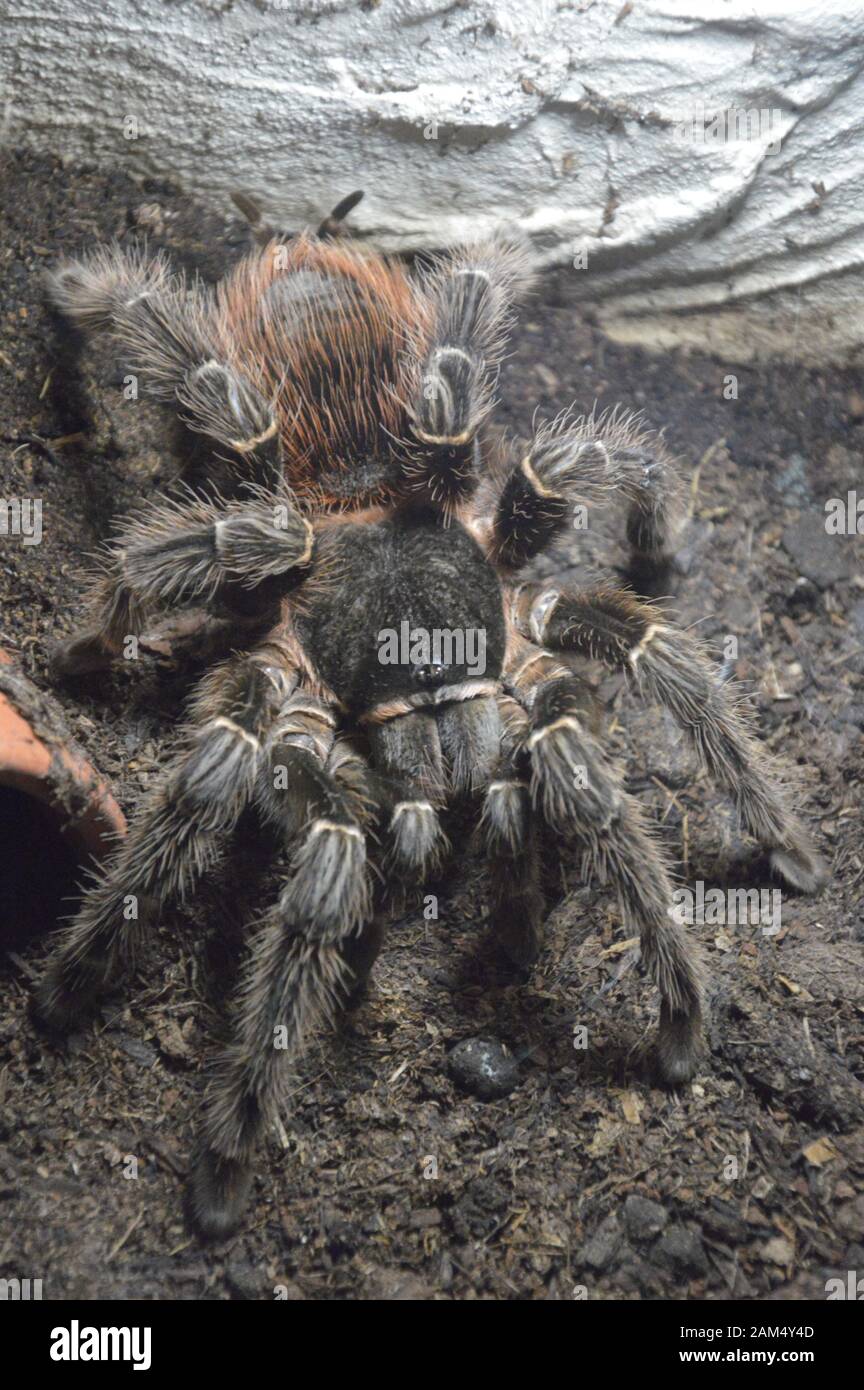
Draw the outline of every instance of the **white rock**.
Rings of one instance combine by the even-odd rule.
[[[355,186],[368,191],[351,222],[385,248],[433,248],[509,223],[531,234],[542,261],[572,267],[575,297],[593,304],[613,335],[659,347],[684,341],[735,357],[777,353],[802,360],[850,359],[864,340],[861,303],[864,254],[864,9],[859,0],[687,0],[635,0],[628,12],[622,0],[413,0],[347,1],[213,0],[55,0],[51,8],[4,0],[0,61],[7,98],[4,139],[145,174],[176,178],[199,196],[228,209],[228,193],[238,188],[260,198],[276,223],[289,229],[314,220]],[[751,112],[750,138],[698,139],[703,111],[740,135]]]

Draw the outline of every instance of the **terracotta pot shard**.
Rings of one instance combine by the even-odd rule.
[[[100,777],[70,735],[59,709],[52,697],[39,689],[14,665],[9,654],[0,647],[0,786],[22,792],[48,808],[56,819],[59,831],[73,846],[80,859],[103,858],[117,838],[125,833],[126,821],[105,780]]]

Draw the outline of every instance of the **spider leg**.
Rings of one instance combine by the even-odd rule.
[[[442,862],[449,850],[449,843],[439,818],[439,812],[445,803],[445,773],[441,747],[434,716],[421,710],[368,723],[367,730],[373,765],[379,777],[379,799],[389,816],[388,829],[391,867],[404,877],[421,881]]]
[[[540,651],[529,657],[511,679],[517,698],[531,713],[531,727],[525,746],[530,761],[531,798],[553,830],[566,837],[575,837],[583,852],[582,872],[585,879],[612,883],[617,890],[625,919],[639,929],[643,963],[657,985],[661,998],[658,1056],[662,1077],[671,1085],[687,1079],[695,1070],[702,1047],[703,989],[698,955],[682,927],[672,916],[674,887],[664,855],[653,836],[638,801],[623,789],[620,778],[592,730],[592,697],[584,682],[564,671],[552,654]]]
[[[660,585],[674,569],[673,548],[684,521],[684,509],[679,475],[665,449],[649,436],[646,443],[618,448],[619,489],[629,503],[625,532],[629,547],[628,579],[638,593],[658,594]]]
[[[618,492],[628,503],[627,528],[631,571],[640,584],[653,582],[670,568],[670,550],[682,517],[680,486],[672,461],[658,438],[641,429],[628,416],[612,412],[607,415],[565,419],[539,431],[523,455],[504,476],[493,511],[490,545],[493,555],[506,571],[517,570],[549,545],[575,518],[574,508],[607,505]]]
[[[92,588],[88,599],[94,622],[83,634],[58,649],[53,663],[58,674],[66,675],[104,668],[122,651],[127,637],[141,635],[156,609],[172,606],[222,607],[239,620],[274,626],[280,597],[304,578],[314,549],[312,528],[283,492],[261,492],[248,501],[227,503],[191,496],[179,502],[167,500],[149,508],[140,518],[125,522],[108,550],[104,569]]]
[[[144,804],[123,841],[91,887],[74,922],[62,934],[35,995],[35,1014],[51,1031],[67,1032],[93,1005],[118,974],[130,967],[144,923],[169,899],[185,901],[196,884],[217,863],[223,842],[252,796],[261,750],[261,739],[294,677],[286,676],[283,657],[277,648],[263,647],[248,657],[236,658],[210,674],[199,689],[193,711],[193,726],[187,733],[184,748]]]
[[[276,1114],[286,1074],[311,1032],[330,1020],[370,968],[380,942],[380,925],[372,919],[365,832],[373,812],[363,762],[349,747],[334,742],[333,719],[323,703],[300,691],[284,705],[272,737],[257,797],[267,820],[276,828],[291,858],[278,901],[255,932],[239,992],[234,1043],[219,1057],[208,1091],[190,1187],[191,1214],[196,1225],[208,1237],[224,1237],[239,1221],[251,1179],[251,1162],[261,1133]]]
[[[485,847],[488,872],[490,920],[493,936],[517,966],[526,966],[536,959],[541,946],[545,901],[541,886],[539,833],[536,822],[532,815],[528,759],[525,750],[530,730],[530,716],[523,706],[510,695],[501,695],[498,701],[502,730],[500,763],[486,789],[480,821],[480,834]]]
[[[390,865],[405,877],[420,881],[441,864],[450,847],[439,819],[439,811],[453,800],[474,796],[484,786],[500,755],[501,729],[494,682],[470,697],[430,708],[399,709],[399,702],[367,712],[364,720],[373,767],[379,778],[379,801],[389,812]]]
[[[574,593],[528,584],[518,593],[516,620],[520,630],[557,649],[585,653],[613,668],[624,671],[633,685],[666,706],[684,728],[708,773],[735,797],[742,822],[755,839],[770,852],[772,868],[801,892],[814,892],[823,885],[827,871],[801,822],[790,809],[770,758],[753,735],[750,722],[696,638],[666,622],[660,610],[622,591],[598,590]]]
[[[249,480],[260,483],[276,481],[281,473],[281,451],[278,420],[273,402],[266,401],[251,378],[233,363],[219,327],[216,303],[211,293],[172,271],[164,258],[113,246],[97,250],[85,259],[64,261],[48,278],[48,293],[55,306],[74,324],[88,332],[110,331],[133,372],[141,374],[152,395],[170,405],[185,407],[185,422],[193,432],[202,433],[230,450]]]
[[[503,355],[513,305],[529,280],[527,257],[521,248],[491,239],[459,250],[454,256],[437,260],[421,279],[417,289],[416,327],[411,330],[406,366],[406,406],[415,443],[405,470],[414,488],[448,511],[470,496],[476,484],[478,432],[492,409],[495,378]]]

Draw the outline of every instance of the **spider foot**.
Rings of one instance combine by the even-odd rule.
[[[667,597],[677,589],[683,573],[682,567],[674,554],[662,553],[652,555],[644,553],[632,553],[628,563],[618,571],[623,582],[633,593],[647,599],[657,599]]]
[[[54,678],[60,679],[107,670],[113,663],[116,654],[108,649],[98,632],[93,631],[55,645],[50,656],[50,665],[51,673]]]
[[[815,894],[824,887],[830,875],[829,866],[804,836],[795,844],[773,849],[770,854],[771,868],[781,879],[799,892],[806,894]]]
[[[96,1008],[103,990],[102,976],[94,974],[88,979],[80,979],[72,987],[50,968],[34,990],[30,1003],[30,1013],[34,1022],[43,1032],[56,1037],[64,1037],[88,1020]]]
[[[704,1048],[701,1010],[695,1009],[688,1013],[672,1013],[665,1001],[661,1006],[660,1026],[658,1039],[657,1058],[660,1076],[665,1085],[677,1086],[691,1079],[696,1072]]]
[[[222,1240],[231,1235],[239,1226],[247,1201],[253,1177],[252,1165],[242,1160],[227,1158],[208,1148],[202,1148],[196,1155],[193,1162],[187,1197],[188,1212],[191,1223],[202,1237],[208,1240]]]
[[[517,971],[527,973],[539,956],[543,943],[545,925],[540,907],[527,906],[517,899],[512,905],[500,905],[492,920],[492,934],[507,960]]]

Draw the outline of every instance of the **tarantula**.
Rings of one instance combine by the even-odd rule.
[[[769,851],[772,868],[799,891],[816,890],[824,870],[719,667],[653,603],[612,584],[584,591],[526,578],[526,567],[569,525],[574,507],[623,502],[634,573],[659,575],[668,564],[679,516],[674,470],[661,442],[624,414],[562,418],[518,450],[493,436],[489,420],[513,307],[530,279],[527,252],[499,237],[464,247],[415,273],[340,234],[339,217],[357,198],[348,199],[316,233],[258,238],[259,246],[212,292],[173,273],[162,257],[112,248],[61,266],[52,277],[52,300],[77,326],[112,332],[125,361],[231,465],[232,495],[212,486],[159,502],[118,532],[92,594],[93,626],[66,646],[60,665],[68,673],[108,663],[162,610],[203,609],[224,624],[230,655],[207,673],[195,692],[181,752],[149,795],[54,950],[36,996],[36,1015],[53,1030],[69,1030],[129,965],[140,929],[169,900],[188,901],[247,815],[271,839],[278,877],[274,903],[251,932],[230,1044],[220,1053],[209,1080],[190,1186],[192,1218],[205,1235],[222,1236],[237,1226],[249,1188],[254,1147],[276,1111],[287,1066],[305,1038],[362,986],[380,946],[384,897],[372,880],[379,864],[399,883],[421,883],[449,849],[440,815],[456,802],[480,805],[479,835],[491,868],[491,927],[509,956],[524,967],[537,953],[544,910],[539,853],[549,837],[578,857],[583,878],[614,885],[660,995],[659,1069],[669,1085],[692,1076],[702,1047],[703,985],[697,955],[673,914],[671,870],[639,806],[601,745],[592,687],[577,667],[580,654],[615,669],[678,717],[709,774],[734,795],[745,828]],[[435,632],[483,634],[485,664],[454,641],[446,651],[420,639]],[[384,633],[409,636],[399,659],[382,659]]]

